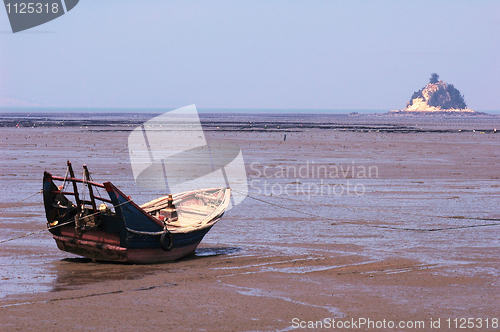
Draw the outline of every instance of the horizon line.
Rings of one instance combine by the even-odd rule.
[[[346,113],[353,113],[357,112],[366,113],[370,112],[375,113],[382,113],[398,109],[386,108],[351,108],[347,107],[343,108],[296,108],[274,107],[197,107],[197,111],[204,113],[204,112],[217,113],[212,111],[219,111],[222,113],[231,113],[231,111],[235,111],[239,112],[244,111],[248,111],[254,113],[261,111],[268,113],[271,111],[275,111],[281,113],[309,113],[318,112],[322,113],[329,112],[337,112],[342,111]],[[3,113],[8,110],[13,111],[25,111],[36,112],[45,111],[49,109],[59,110],[61,109],[86,110],[100,110],[107,109],[114,112],[121,110],[129,112],[135,110],[174,110],[180,107],[156,106],[44,106],[38,105],[36,106],[0,106],[0,112]],[[500,113],[500,108],[496,109],[488,109],[474,110],[477,112],[486,112]]]

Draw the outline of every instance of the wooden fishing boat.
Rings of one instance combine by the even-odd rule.
[[[56,242],[59,249],[95,260],[137,263],[156,263],[176,260],[193,252],[207,233],[223,215],[230,201],[230,188],[215,188],[195,190],[159,198],[139,206],[129,197],[124,194],[109,181],[102,184],[92,181],[86,165],[84,165],[84,179],[75,178],[71,164],[68,160],[66,176],[58,178],[45,171],[43,182],[43,195],[48,228]],[[98,189],[105,189],[109,198],[101,197]],[[66,191],[65,186],[72,187],[73,191]],[[55,181],[62,182],[60,186],[55,185]],[[73,196],[74,200],[70,200],[66,196]],[[78,192],[78,184],[83,189]]]

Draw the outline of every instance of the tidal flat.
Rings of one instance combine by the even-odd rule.
[[[207,142],[232,142],[241,148],[247,172],[248,194],[245,200],[226,214],[204,239],[195,254],[173,263],[150,265],[129,265],[94,262],[59,250],[48,231],[40,191],[44,170],[64,177],[67,159],[79,173],[83,164],[87,164],[94,180],[100,182],[110,181],[140,204],[163,194],[138,187],[134,181],[128,153],[127,140],[131,130],[153,115],[139,114],[102,115],[4,114],[0,118],[1,179],[0,198],[0,320],[4,331],[27,330],[141,330],[149,328],[177,331],[289,331],[306,322],[356,321],[363,318],[373,321],[424,322],[423,330],[430,330],[432,321],[440,320],[442,328],[455,318],[489,319],[489,327],[481,330],[493,330],[492,319],[499,319],[498,300],[500,269],[500,172],[500,117],[452,117],[414,118],[379,116],[221,114],[204,115],[201,119]]]

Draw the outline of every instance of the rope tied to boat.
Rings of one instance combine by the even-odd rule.
[[[160,242],[161,248],[165,251],[170,251],[173,247],[174,243],[173,234],[168,230],[167,225],[167,224],[170,219],[170,218],[163,222],[164,228],[162,231],[155,232],[141,231],[136,230],[126,227],[127,231],[131,233],[139,235],[154,236],[160,236]]]
[[[26,200],[35,196],[43,192],[43,189],[40,189],[40,190],[33,194],[19,201],[12,203],[10,204],[14,204],[12,205],[18,204],[25,201]],[[0,210],[5,209],[12,208],[12,206],[7,206],[3,207],[0,207]]]
[[[170,251],[173,247],[173,236],[171,232],[167,228],[167,222],[163,222],[164,229],[162,231],[154,232],[142,231],[136,230],[126,227],[127,232],[139,235],[156,236],[161,236],[161,245],[162,249],[166,251]],[[52,229],[70,224],[75,222],[75,217],[67,221],[67,222],[48,227],[48,229]],[[133,201],[130,199],[117,205],[113,205],[113,208],[115,208]],[[85,217],[89,217],[97,215],[101,213],[101,210],[96,212],[85,216]],[[168,238],[168,242],[166,241]]]
[[[27,233],[16,237],[3,240],[0,241],[0,244],[21,238],[36,234],[38,234],[45,231],[45,229]],[[43,189],[40,189],[40,190],[33,194],[21,200],[14,203],[12,204],[18,204],[41,193],[43,192]],[[0,208],[0,210],[10,208],[12,207],[6,206],[8,207],[4,207]]]
[[[413,231],[420,232],[430,232],[470,228],[494,226],[500,226],[500,223],[477,224],[473,225],[456,226],[437,228],[430,228],[426,229],[422,228],[411,228],[377,225],[373,225],[361,224],[357,222],[343,221],[339,221],[333,218],[315,214],[296,209],[295,209],[254,197],[252,195],[258,195],[270,198],[276,198],[304,202],[303,200],[298,200],[287,197],[273,196],[261,194],[240,192],[241,191],[233,190],[254,200],[273,206],[287,210],[322,219],[334,221],[337,223],[349,224],[368,227],[393,230]],[[500,219],[488,218],[472,218],[468,217],[458,218],[454,216],[433,216],[421,214],[400,212],[375,209],[362,208],[358,207],[329,204],[319,203],[309,201],[309,203],[325,206],[339,207],[368,210],[388,213],[403,214],[407,214],[430,217],[456,219],[474,220],[495,221],[500,221]]]
[[[63,194],[62,194],[65,188],[66,183],[68,174],[69,172],[69,165],[66,170],[65,177],[64,175],[64,180],[62,186],[59,191],[58,198],[58,204],[60,204],[61,199],[63,196]]]
[[[168,220],[163,222],[165,228],[161,231],[156,232],[140,231],[136,230],[126,227],[127,231],[131,233],[139,235],[154,236],[160,236],[160,244],[161,248],[165,251],[171,251],[174,245],[174,240],[173,235],[167,228],[167,223],[169,219]]]
[[[63,223],[48,227],[48,229],[52,229],[64,226],[71,223],[75,222],[75,217],[71,219],[64,223]],[[111,206],[114,208],[115,208],[133,201],[130,199],[126,201],[116,205]],[[97,211],[97,212],[87,215],[84,216],[86,217],[91,217],[99,214],[103,212],[100,211]]]
[[[154,232],[140,231],[132,229],[127,227],[126,229],[127,231],[138,235],[142,235],[155,236],[162,235],[168,232],[169,232],[167,228],[164,228],[162,231]]]

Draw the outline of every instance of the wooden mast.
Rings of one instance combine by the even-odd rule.
[[[74,171],[73,171],[71,162],[68,159],[67,164],[67,168],[68,166],[70,176],[72,180],[74,193],[76,204],[79,211],[81,207],[81,202],[79,196],[78,190],[77,188],[77,184],[75,180]]]
[[[83,166],[85,173],[85,179],[87,180],[87,184],[89,191],[89,193],[93,210],[95,211],[93,212],[97,212],[97,208],[95,200],[95,197],[93,193],[93,190],[92,185],[88,182],[90,182],[90,175],[86,164],[83,165]]]

